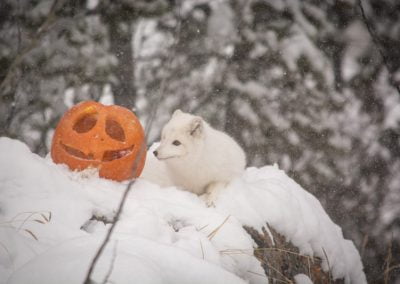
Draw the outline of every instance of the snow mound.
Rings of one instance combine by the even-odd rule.
[[[247,225],[260,230],[267,223],[298,247],[303,253],[320,257],[323,261],[324,269],[328,269],[328,261],[334,278],[345,278],[347,283],[366,283],[359,255],[352,242],[344,239],[340,228],[333,223],[324,211],[317,199],[305,191],[276,167],[265,167],[260,169],[248,168],[244,175],[233,181],[219,196],[215,208],[209,208],[196,195],[170,187],[162,188],[149,182],[139,179],[132,188],[114,233],[93,274],[93,280],[101,284],[106,278],[111,283],[201,283],[266,283],[267,279],[260,264],[252,254],[254,243],[242,226]],[[88,171],[78,173],[69,171],[65,166],[53,164],[49,157],[44,159],[30,152],[26,145],[18,141],[0,137],[0,283],[82,283],[90,263],[109,226],[107,221],[112,219],[126,185],[96,177],[96,172]],[[235,255],[223,253],[232,249],[249,252]],[[326,262],[324,250],[329,258]]]

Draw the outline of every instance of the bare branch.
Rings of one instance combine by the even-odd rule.
[[[31,41],[14,59],[10,65],[6,74],[4,78],[0,84],[0,91],[5,88],[11,79],[14,69],[19,66],[25,56],[34,48],[35,48],[42,38],[48,31],[52,25],[56,20],[56,10],[61,7],[65,4],[66,0],[54,0],[49,12],[45,20],[39,28],[38,28]]]
[[[389,74],[389,82],[396,88],[399,95],[400,95],[400,84],[396,84],[396,83],[393,76],[393,69],[392,71],[389,64],[389,60],[384,51],[380,42],[379,36],[376,34],[371,25],[365,13],[365,11],[362,4],[362,0],[358,0],[358,4],[361,11],[362,17],[363,20],[366,26],[375,46],[379,52],[383,60],[383,62]]]
[[[102,283],[103,284],[105,284],[109,282],[109,279],[113,271],[116,257],[117,255],[117,249],[118,241],[115,241],[113,252],[113,253],[110,266],[105,278]]]

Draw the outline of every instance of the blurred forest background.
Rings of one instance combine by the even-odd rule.
[[[63,112],[77,102],[88,99],[122,105],[134,110],[144,124],[156,105],[157,114],[148,139],[149,144],[158,139],[160,129],[175,109],[179,108],[202,116],[217,128],[224,130],[237,139],[248,155],[248,165],[255,166],[276,163],[305,188],[318,198],[335,222],[342,227],[345,237],[352,239],[361,253],[369,283],[400,283],[400,12],[400,2],[396,0],[270,0],[119,0],[0,0],[0,134],[24,141],[35,152],[43,156],[48,153],[53,130]],[[360,3],[365,11],[363,18]],[[387,58],[385,66],[382,54]]]

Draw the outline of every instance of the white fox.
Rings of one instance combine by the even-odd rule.
[[[177,109],[170,120],[163,128],[160,145],[153,153],[163,165],[172,184],[199,195],[207,193],[211,196],[216,194],[217,189],[223,188],[235,177],[241,174],[244,170],[246,163],[245,153],[242,149],[231,137],[224,133],[213,128],[200,117],[185,113]],[[160,164],[156,167],[160,168]]]

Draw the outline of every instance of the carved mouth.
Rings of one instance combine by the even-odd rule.
[[[87,155],[81,151],[72,147],[66,145],[62,143],[60,143],[64,150],[70,155],[80,159],[89,160],[94,160],[94,155],[91,153],[90,153]]]
[[[124,149],[116,150],[105,151],[103,155],[102,161],[107,162],[123,158],[131,153],[134,147],[134,145]]]
[[[123,149],[115,150],[104,151],[102,159],[103,162],[108,162],[123,158],[124,157],[128,155],[133,152],[134,145],[131,146]],[[80,159],[92,161],[95,160],[94,155],[93,153],[86,154],[79,150],[75,148],[66,145],[62,143],[60,143],[62,147],[68,154],[72,156]]]

